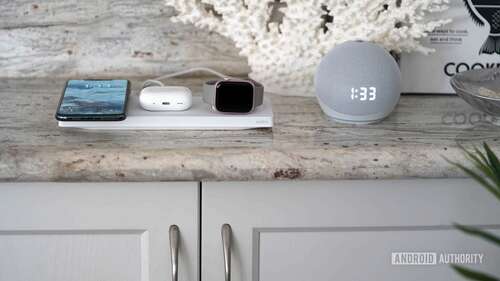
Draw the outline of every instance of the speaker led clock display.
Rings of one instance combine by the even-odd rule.
[[[378,122],[385,118],[393,111],[399,100],[401,92],[401,75],[399,67],[394,58],[384,49],[376,44],[358,41],[350,41],[337,46],[323,58],[317,70],[315,78],[315,91],[320,105],[325,114],[335,121],[346,123],[358,123],[365,124]]]

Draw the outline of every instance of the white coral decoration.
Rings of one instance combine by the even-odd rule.
[[[422,46],[419,42],[427,33],[448,22],[448,20],[429,20],[428,16],[446,10],[448,5],[448,0],[314,0],[203,0],[166,0],[166,4],[175,8],[179,14],[172,20],[193,24],[198,27],[217,32],[233,40],[243,56],[247,57],[252,71],[250,77],[263,83],[268,91],[292,95],[311,95],[313,91],[313,79],[315,70],[322,57],[337,44],[351,40],[363,40],[377,43],[389,50],[399,52],[419,51],[425,53],[433,51]]]

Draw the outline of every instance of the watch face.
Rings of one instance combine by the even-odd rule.
[[[249,113],[253,108],[253,103],[254,89],[252,84],[248,82],[240,81],[220,81],[217,85],[215,101],[215,107],[218,111],[222,112],[235,113]]]

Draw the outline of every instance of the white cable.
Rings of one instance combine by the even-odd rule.
[[[164,80],[166,79],[180,76],[195,72],[207,72],[223,79],[231,78],[233,78],[229,76],[221,73],[209,68],[203,67],[194,67],[196,68],[191,68],[189,69],[176,72],[158,77],[153,79],[147,80],[143,83],[142,88],[144,88],[152,86],[166,86],[159,80]]]

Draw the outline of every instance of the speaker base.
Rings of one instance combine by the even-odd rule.
[[[319,99],[318,100],[319,104],[323,111],[325,116],[331,121],[347,124],[354,124],[365,125],[378,123],[382,121],[389,116],[392,111],[388,113],[380,113],[368,115],[361,115],[363,116],[355,115],[349,115],[337,112],[328,107]]]

